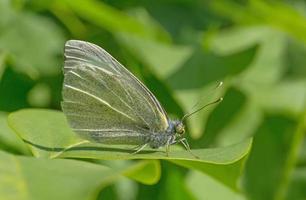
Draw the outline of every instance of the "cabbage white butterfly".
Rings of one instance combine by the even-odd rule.
[[[87,42],[75,40],[68,40],[65,45],[64,81],[62,94],[63,96],[62,108],[72,129],[82,137],[88,140],[105,144],[120,144],[137,145],[137,150],[133,153],[137,153],[147,146],[154,148],[165,147],[168,156],[169,146],[176,143],[181,143],[191,152],[187,141],[183,136],[185,132],[185,127],[181,120],[172,120],[168,118],[167,114],[157,99],[147,87],[122,65],[101,47]],[[184,116],[184,119],[193,113]]]

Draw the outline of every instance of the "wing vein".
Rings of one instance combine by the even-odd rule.
[[[90,93],[80,89],[72,86],[70,85],[64,84],[64,87],[66,87],[78,92],[82,93],[95,99],[103,104],[107,106],[118,113],[119,113],[124,116],[134,121],[136,120],[126,114],[117,109],[112,107],[109,103],[98,97]]]
[[[72,130],[77,131],[86,131],[101,132],[135,132],[135,130],[123,129],[81,129],[75,128]]]

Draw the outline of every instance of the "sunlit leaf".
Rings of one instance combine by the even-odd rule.
[[[31,106],[36,107],[46,107],[50,105],[51,101],[51,93],[50,88],[45,84],[41,83],[36,85],[29,91],[28,96],[28,101]]]
[[[302,112],[305,105],[306,97],[306,81],[302,80],[300,81],[285,81],[271,85],[245,84],[240,86],[249,96],[254,102],[256,104],[266,111],[273,112],[285,112],[294,116],[298,116]]]
[[[289,40],[288,43],[286,55],[286,64],[288,68],[288,77],[293,78],[300,78],[302,79],[306,77],[306,69],[305,65],[306,61],[306,45],[294,40]]]
[[[90,143],[85,143],[75,135],[69,127],[65,119],[64,115],[60,112],[44,110],[27,109],[29,110],[23,110],[13,113],[9,116],[9,124],[16,132],[29,146],[36,157],[66,157],[100,159],[108,160],[125,159],[164,159],[182,166],[202,171],[209,174],[225,184],[233,188],[237,188],[237,180],[240,175],[244,161],[250,149],[251,144],[251,140],[246,140],[240,143],[226,147],[221,148],[201,149],[195,149],[191,151],[200,158],[196,158],[187,151],[173,147],[168,156],[161,150],[146,149],[135,155],[131,154],[133,151],[130,146],[122,145],[106,145]]]
[[[39,159],[31,157],[16,156],[0,151],[0,158],[1,162],[0,167],[0,194],[2,198],[7,199],[39,200],[44,199],[56,199],[60,200],[73,199],[78,200],[93,199],[97,196],[97,192],[108,185],[120,179],[123,173],[136,173],[134,166],[142,165],[142,167],[148,167],[146,165],[156,161],[141,161],[127,166],[123,169],[119,170],[109,168],[105,166],[82,161],[59,159],[53,160],[42,158]],[[156,170],[151,168],[150,171],[146,170],[146,173]],[[135,167],[138,171],[139,167]]]
[[[258,46],[255,59],[239,76],[235,77],[239,85],[243,85],[250,82],[254,82],[258,84],[268,84],[273,83],[279,80],[284,72],[285,68],[285,55],[287,44],[287,40],[284,34],[280,32],[267,27],[259,26],[250,26],[252,27],[239,28],[235,28],[223,31],[215,35],[211,42],[212,49],[220,54],[225,54],[234,53],[248,48],[257,44]]]
[[[215,10],[220,15],[229,17],[237,23],[246,24],[254,24],[269,25],[269,26],[287,33],[299,40],[306,43],[306,30],[305,28],[306,20],[305,16],[290,6],[281,1],[277,2],[272,2],[260,0],[253,0],[249,1],[245,4],[243,6],[233,1],[226,1],[216,1],[211,4],[211,8]]]
[[[224,55],[232,54],[236,52],[240,52],[242,51],[258,44],[266,37],[274,31],[272,29],[267,26],[252,26],[248,27],[238,27],[230,28],[222,30],[214,35],[210,40],[209,43],[211,49],[215,52],[219,54]]]
[[[251,48],[225,56],[214,53],[215,52],[208,51],[202,48],[197,48],[189,59],[177,70],[167,79],[167,83],[175,90],[183,90],[201,88],[206,85],[210,83],[215,83],[224,79],[230,76],[237,75],[245,71],[253,60],[257,50],[256,46]]]
[[[260,124],[262,120],[262,114],[259,108],[255,103],[251,102],[246,102],[239,111],[239,112],[235,114],[229,122],[229,123],[225,125],[223,129],[221,130],[216,139],[216,143],[219,145],[224,146],[230,144],[232,144],[244,138],[247,138],[252,137],[255,132]]]
[[[57,74],[60,70],[60,65],[58,61],[57,56],[62,52],[63,38],[61,31],[55,23],[47,18],[33,14],[33,13],[14,10],[10,5],[12,3],[7,3],[5,9],[9,10],[6,12],[0,12],[0,18],[4,18],[7,19],[0,24],[1,29],[0,42],[0,50],[3,50],[8,53],[8,56],[12,58],[12,61],[17,70],[25,73],[33,78],[37,78],[40,74]],[[48,29],[44,28],[48,26]]]
[[[223,97],[225,99],[217,105],[210,113],[205,120],[204,132],[202,136],[199,140],[195,141],[197,146],[203,146],[207,147],[218,143],[217,139],[223,138],[221,134],[224,130],[224,128],[228,126],[235,117],[240,111],[245,106],[247,98],[241,91],[236,89],[232,87],[229,87]],[[246,137],[243,132],[237,133],[238,134],[242,134],[240,138],[238,136],[236,141],[226,141],[225,145],[226,144],[230,144],[235,143],[241,140]],[[205,110],[201,112],[206,112]]]
[[[67,5],[69,8],[75,12],[81,17],[96,25],[97,25],[113,33],[127,33],[136,35],[147,38],[155,39],[163,41],[169,41],[169,37],[167,33],[163,30],[162,30],[160,26],[149,26],[143,23],[139,20],[124,13],[100,1],[93,0],[85,1],[79,0],[73,1],[67,0],[65,1],[60,1]]]
[[[288,193],[286,197],[287,200],[294,199],[303,199],[306,195],[306,169],[305,167],[301,167],[294,170],[293,174],[292,172],[290,187],[289,185]]]
[[[190,46],[183,46],[166,44],[159,42],[151,40],[145,39],[131,35],[125,34],[117,34],[117,37],[121,44],[125,47],[137,58],[145,64],[153,69],[153,72],[163,79],[165,79],[177,70],[181,66],[186,62],[191,55],[193,50]]]
[[[161,174],[161,170],[159,161],[155,160],[144,160],[140,162],[139,161],[136,165],[135,162],[130,168],[126,169],[123,169],[127,167],[125,166],[131,165],[131,162],[127,162],[129,163],[122,166],[118,169],[122,169],[122,174],[133,179],[145,184],[154,184],[158,182],[160,178]]]
[[[304,118],[306,115],[302,116],[299,122],[284,116],[278,115],[271,116],[267,116],[255,135],[254,140],[254,144],[252,152],[250,154],[249,159],[246,165],[246,171],[245,187],[250,199],[280,199],[285,197],[289,183],[289,179],[288,175],[293,172],[298,155],[304,136]],[[265,181],[262,181],[262,172],[265,172]]]
[[[0,81],[2,77],[2,75],[5,69],[5,65],[6,53],[2,52],[0,52]]]
[[[233,191],[206,175],[195,171],[193,171],[189,173],[187,177],[186,182],[187,187],[196,198],[196,199],[201,200],[225,199],[230,200],[244,200],[246,199],[241,193]]]
[[[185,182],[187,170],[180,167],[172,163],[168,163],[164,162],[163,165],[163,175],[160,180],[159,185],[160,189],[158,191],[158,195],[156,195],[156,198],[152,198],[152,200],[156,199],[159,200],[167,199],[172,200],[186,200],[184,199],[192,200],[196,200],[192,194],[187,188]],[[154,190],[152,193],[150,190],[151,195],[146,196],[150,196],[154,195]],[[145,196],[140,196],[139,199],[145,198]]]
[[[8,125],[7,122],[7,118],[8,114],[3,112],[0,112],[0,147],[5,150],[8,151],[21,154],[28,154],[30,153],[27,147],[22,141],[16,134]]]
[[[179,90],[174,92],[178,100],[178,101],[183,108],[186,114],[194,111],[202,106],[204,106],[209,103],[213,102],[224,96],[226,86],[220,86],[218,89],[217,87],[220,82],[215,82],[199,89]],[[214,108],[218,106],[219,102],[218,104],[212,105],[197,113],[193,115],[186,119],[189,128],[188,133],[192,138],[197,139],[201,137],[204,132],[207,124],[207,120]],[[226,101],[229,99],[225,99]]]

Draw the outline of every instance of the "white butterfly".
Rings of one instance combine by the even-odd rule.
[[[184,145],[186,149],[190,150],[187,140],[183,136],[185,129],[182,121],[169,119],[165,111],[159,102],[149,89],[121,64],[102,48],[96,45],[87,42],[75,40],[66,41],[65,48],[64,83],[63,88],[63,97],[62,108],[72,129],[82,137],[92,141],[107,144],[123,144],[138,145],[136,153],[140,151],[148,145],[152,148],[157,148],[165,146],[168,155],[168,146],[180,142]]]

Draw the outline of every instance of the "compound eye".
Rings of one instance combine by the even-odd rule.
[[[185,130],[184,125],[180,124],[176,127],[176,131],[179,135],[183,135],[185,132]]]
[[[182,127],[180,133],[182,136],[185,132],[185,128],[183,127]]]

